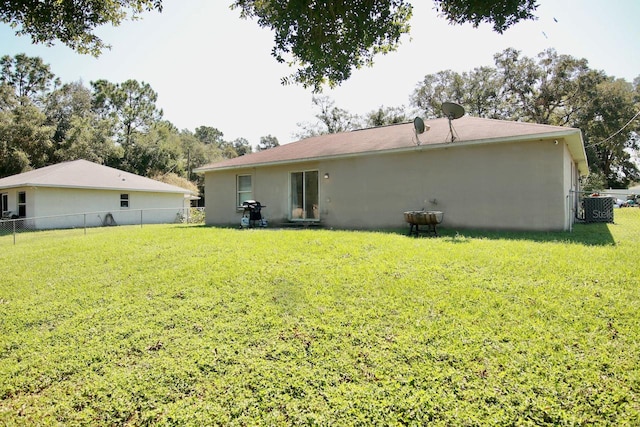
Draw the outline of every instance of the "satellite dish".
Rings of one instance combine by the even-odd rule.
[[[455,103],[449,102],[444,102],[442,105],[442,109],[446,117],[448,118],[451,136],[451,142],[454,142],[456,138],[454,135],[454,129],[453,131],[452,121],[461,117],[465,114],[464,108],[460,105]]]
[[[425,124],[422,118],[418,117],[416,117],[413,122],[417,145],[421,145],[421,141],[418,137],[419,134],[421,134],[430,129],[430,126]]]

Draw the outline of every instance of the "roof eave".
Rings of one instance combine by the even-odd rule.
[[[128,188],[108,187],[77,186],[75,185],[57,185],[25,182],[25,183],[14,184],[7,186],[0,187],[3,189],[18,188],[26,187],[49,188],[81,189],[86,190],[98,190],[121,191],[130,191],[152,193],[162,193],[185,194],[195,194],[190,190],[184,189],[184,191],[145,189]]]
[[[588,166],[581,132],[577,129],[572,128],[553,132],[539,133],[526,135],[492,138],[452,142],[422,144],[383,150],[367,151],[293,159],[225,166],[221,167],[203,167],[194,169],[193,172],[200,173],[235,170],[259,167],[285,165],[327,160],[348,158],[360,156],[378,155],[419,150],[417,151],[482,144],[506,143],[562,139],[566,140],[570,152],[577,163],[579,172],[583,176],[588,175]]]

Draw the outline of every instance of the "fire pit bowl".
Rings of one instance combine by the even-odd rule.
[[[405,220],[410,226],[409,235],[413,235],[418,236],[420,232],[429,234],[430,232],[437,237],[436,225],[441,223],[444,215],[442,211],[408,211],[403,213]],[[427,228],[420,229],[421,225]]]

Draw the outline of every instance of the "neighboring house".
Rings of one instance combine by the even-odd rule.
[[[430,130],[417,135],[413,123],[398,124],[343,133],[317,136],[259,152],[215,163],[195,169],[205,175],[206,222],[213,225],[238,223],[242,212],[239,207],[245,199],[254,199],[267,206],[262,212],[272,224],[298,221],[321,222],[324,226],[340,228],[392,228],[406,226],[402,212],[412,210],[436,210],[444,212],[443,227],[527,230],[569,230],[573,224],[577,208],[580,177],[589,173],[580,129],[527,123],[485,119],[466,116],[451,122],[455,139],[453,143],[448,118],[425,121]]]
[[[606,196],[614,198],[614,206],[616,207],[629,206],[632,199],[631,205],[634,206],[637,204],[638,196],[640,196],[640,186],[636,185],[625,189],[607,189],[597,192],[599,196]]]
[[[175,222],[177,215],[189,206],[189,200],[192,195],[189,190],[84,160],[78,160],[57,164],[0,179],[0,207],[4,217],[19,218],[28,218],[20,223],[28,228],[39,229],[80,227],[113,224],[140,224],[142,214],[144,223],[160,223]]]
[[[597,192],[601,195],[609,196],[620,199],[625,199],[629,196],[636,196],[640,195],[640,186],[633,186],[626,189],[607,189]]]

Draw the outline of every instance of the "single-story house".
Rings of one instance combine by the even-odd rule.
[[[158,223],[168,223],[175,222],[178,214],[182,214],[189,205],[192,194],[189,190],[84,160],[75,160],[45,167],[0,179],[0,206],[3,218],[27,218],[20,224],[27,228],[39,229],[64,228],[121,224]]]
[[[426,132],[419,134],[413,122],[312,137],[263,151],[207,165],[195,170],[205,175],[206,224],[216,225],[240,223],[241,205],[247,199],[257,200],[266,207],[263,212],[270,224],[297,222],[321,222],[324,226],[339,228],[394,228],[407,226],[402,212],[414,210],[436,210],[444,213],[443,227],[526,230],[569,230],[575,219],[581,177],[589,173],[580,129],[528,123],[487,119],[465,116],[451,122],[446,118],[424,121]]]

